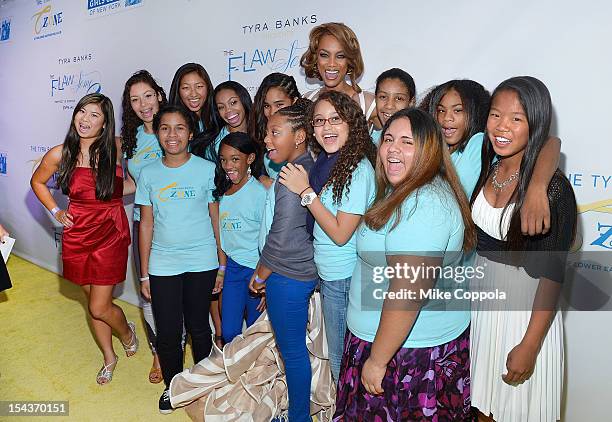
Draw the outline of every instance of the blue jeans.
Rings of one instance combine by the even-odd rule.
[[[349,293],[351,281],[351,277],[332,281],[321,280],[321,288],[322,306],[329,352],[330,365],[332,374],[335,381],[337,381],[339,376],[344,346],[344,341],[347,328],[347,311],[349,299]]]
[[[311,380],[312,376],[309,355],[306,346],[306,332],[308,316],[309,300],[319,280],[300,281],[285,277],[276,273],[272,273],[266,282],[266,293],[268,314],[275,336],[275,340],[284,363],[287,382],[289,404],[288,415],[291,422],[311,421],[310,414],[310,400]]]
[[[247,326],[252,325],[261,314],[257,309],[262,297],[252,295],[248,287],[249,282],[255,270],[244,266],[237,263],[228,257],[226,267],[223,288],[223,298],[221,312],[222,332],[225,343],[231,342],[235,336],[241,334],[243,322],[246,313],[246,318]]]

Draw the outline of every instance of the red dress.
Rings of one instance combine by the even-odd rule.
[[[117,166],[113,193],[111,201],[99,201],[95,195],[95,178],[91,168],[79,167],[75,168],[69,184],[69,200],[68,213],[72,214],[74,225],[70,228],[65,228],[63,233],[62,244],[63,277],[79,285],[113,285],[124,281],[126,277],[128,250],[130,242],[129,226],[122,199],[123,193],[123,172],[121,166]]]

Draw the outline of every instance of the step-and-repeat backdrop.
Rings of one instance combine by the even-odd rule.
[[[302,90],[316,87],[316,81],[305,79],[298,60],[307,47],[309,29],[321,23],[340,20],[356,30],[367,67],[359,85],[372,91],[376,76],[390,67],[402,67],[414,77],[419,92],[452,78],[474,78],[491,90],[508,76],[534,75],[546,83],[552,94],[554,106],[553,132],[562,139],[561,165],[575,190],[580,206],[579,232],[569,268],[573,281],[574,309],[609,308],[609,282],[612,271],[612,180],[609,106],[612,90],[609,78],[612,73],[610,50],[612,5],[604,1],[571,2],[518,0],[503,3],[486,1],[388,2],[356,1],[345,3],[314,0],[307,2],[226,0],[217,3],[201,0],[7,0],[0,6],[0,220],[17,239],[16,253],[52,271],[61,272],[61,228],[38,202],[29,187],[30,176],[46,150],[63,141],[75,103],[86,93],[103,92],[113,100],[118,121],[121,115],[121,94],[125,81],[134,71],[147,68],[168,91],[175,69],[184,63],[194,61],[205,65],[215,85],[229,79],[243,83],[253,96],[262,78],[272,71],[292,74]],[[610,365],[606,364],[612,344],[609,334],[612,312],[570,312],[565,313],[567,373],[565,421],[604,420],[605,373],[611,375]],[[117,289],[117,295],[131,303],[138,303],[134,273],[130,270],[126,282]],[[599,303],[580,299],[580,292],[598,293]],[[58,192],[54,195],[63,206],[67,200]],[[125,207],[131,216],[130,198]]]

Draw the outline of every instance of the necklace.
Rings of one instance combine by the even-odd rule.
[[[519,170],[518,170],[514,173],[507,179],[501,182],[502,183],[498,182],[497,178],[499,166],[500,161],[497,161],[495,165],[495,166],[491,183],[494,190],[496,191],[500,191],[502,190],[516,179],[517,179],[519,174]]]

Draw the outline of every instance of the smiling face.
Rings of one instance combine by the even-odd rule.
[[[392,79],[386,79],[380,83],[376,95],[376,104],[377,116],[383,126],[391,116],[396,112],[410,106],[412,101],[408,89],[402,81],[393,77]]]
[[[233,184],[241,184],[242,182],[246,182],[248,174],[248,168],[255,158],[255,154],[246,154],[231,146],[222,143],[219,154],[221,165],[223,169]]]
[[[529,138],[529,126],[526,113],[521,104],[518,96],[515,91],[507,90],[499,92],[493,97],[487,122],[487,132],[490,141],[496,154],[502,157],[506,157],[513,156],[517,154],[523,154]]]
[[[278,87],[273,87],[268,90],[264,99],[263,108],[264,117],[269,118],[273,114],[280,109],[288,106],[293,104],[297,98],[292,100],[286,93],[284,90]]]
[[[264,141],[270,160],[278,164],[283,163],[289,160],[296,150],[296,144],[304,143],[305,135],[301,129],[294,132],[291,126],[287,121],[285,117],[278,114],[273,114],[268,120],[266,128],[266,135]]]
[[[342,44],[332,35],[325,35],[320,38],[317,53],[317,68],[320,76],[325,86],[331,89],[335,88],[345,81],[345,77],[348,71],[348,60]]]
[[[130,97],[130,104],[137,117],[145,123],[151,123],[155,114],[159,111],[159,106],[162,99],[161,95],[156,93],[154,89],[148,84],[144,82],[137,82],[130,87],[129,95]]]
[[[437,121],[442,128],[443,137],[449,147],[456,146],[463,138],[467,129],[467,118],[460,95],[455,89],[450,89],[442,98],[437,106],[436,117]]]
[[[392,186],[396,186],[404,180],[410,171],[414,159],[415,149],[411,125],[410,121],[406,116],[395,120],[391,123],[382,140],[379,150],[379,159],[381,160],[385,174],[389,182]]]
[[[75,114],[73,122],[79,137],[86,139],[95,138],[99,136],[102,132],[105,121],[103,111],[98,103],[90,103],[85,105],[79,110]]]
[[[190,72],[181,77],[179,88],[179,94],[182,102],[190,111],[195,112],[200,116],[208,93],[205,80],[196,72]]]
[[[223,89],[216,94],[215,100],[218,112],[223,120],[228,126],[231,132],[238,131],[246,132],[246,115],[244,107],[238,95],[231,89]]]
[[[160,121],[157,135],[161,146],[167,155],[175,156],[179,156],[187,153],[188,144],[192,137],[188,124],[183,115],[177,112],[170,112],[162,115]]]
[[[340,150],[347,142],[349,134],[349,127],[347,123],[343,121],[332,104],[326,100],[318,101],[314,109],[313,118],[314,134],[317,141],[328,155]],[[322,122],[323,126],[316,126]],[[330,124],[332,123],[340,123],[338,124]]]

